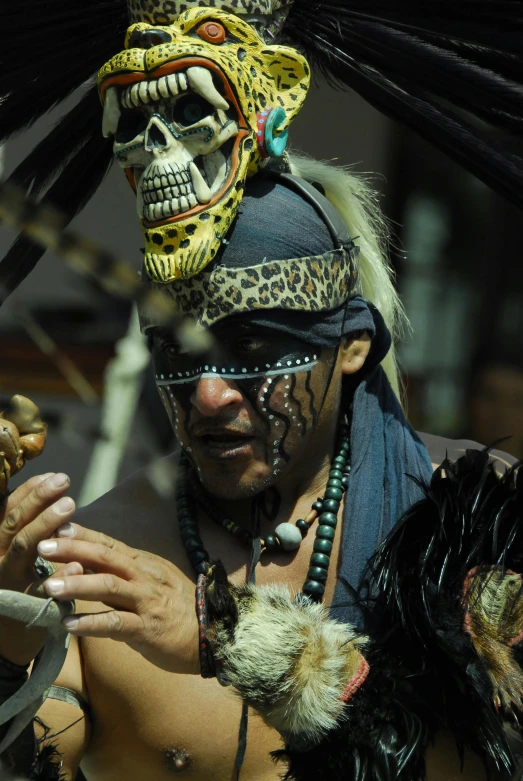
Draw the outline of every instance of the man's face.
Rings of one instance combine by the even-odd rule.
[[[214,348],[198,360],[183,352],[170,332],[156,327],[150,334],[157,385],[178,440],[198,471],[200,479],[210,493],[225,499],[237,499],[253,495],[278,481],[292,469],[298,469],[310,455],[311,442],[315,441],[326,411],[326,400],[330,388],[340,378],[335,375],[336,351],[312,346],[281,331],[239,323],[236,317],[234,324],[223,320],[213,328]]]

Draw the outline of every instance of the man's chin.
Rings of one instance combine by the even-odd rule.
[[[271,486],[276,482],[274,475],[270,473],[263,477],[262,476],[254,478],[246,475],[232,477],[228,480],[224,475],[220,477],[203,470],[199,474],[200,479],[207,493],[218,500],[227,501],[239,501],[251,498],[262,492]]]

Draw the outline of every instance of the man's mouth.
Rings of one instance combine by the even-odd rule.
[[[250,454],[255,439],[255,435],[249,435],[241,432],[224,430],[218,430],[210,433],[204,433],[196,437],[199,449],[202,451],[204,456],[213,459],[226,459],[240,457]]]

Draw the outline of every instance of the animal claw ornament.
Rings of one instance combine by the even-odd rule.
[[[0,498],[6,495],[10,477],[22,469],[26,461],[35,458],[41,454],[45,445],[47,433],[47,425],[42,422],[37,406],[30,400],[20,395],[14,395],[11,400],[6,410],[0,413]]]
[[[217,9],[192,8],[171,24],[153,27],[143,22],[131,26],[126,33],[126,49],[107,62],[99,73],[99,92],[104,105],[103,134],[114,137],[114,154],[137,194],[137,209],[145,239],[145,268],[152,281],[164,283],[196,275],[215,257],[241,203],[246,177],[258,173],[267,156],[280,156],[285,148],[288,128],[304,102],[310,82],[309,66],[303,56],[290,47],[267,45],[245,20]],[[262,150],[258,143],[259,117],[263,116],[266,142]]]

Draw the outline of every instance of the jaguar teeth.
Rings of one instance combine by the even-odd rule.
[[[160,78],[156,80],[143,81],[126,88],[122,94],[121,100],[123,108],[134,108],[138,106],[176,97],[188,89],[188,82],[185,73],[174,73]]]
[[[103,114],[102,129],[103,136],[106,138],[116,134],[118,124],[121,114],[116,87],[110,87],[107,91],[105,97]]]
[[[187,71],[187,78],[192,89],[218,109],[227,110],[229,106],[228,102],[221,96],[214,85],[211,72],[202,66],[190,67]]]
[[[200,171],[195,163],[191,162],[189,165],[189,169],[192,181],[193,188],[198,201],[202,204],[210,202],[212,197],[211,191],[204,179]]]
[[[144,105],[174,98],[187,91],[190,86],[194,92],[203,97],[217,109],[224,111],[229,110],[229,103],[220,94],[214,85],[210,71],[200,66],[189,67],[186,73],[178,72],[164,76],[156,80],[142,81],[127,88],[122,92],[121,100],[123,108],[134,108]]]

